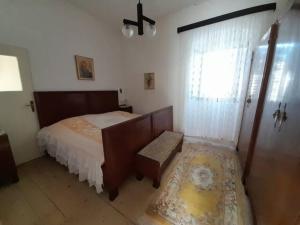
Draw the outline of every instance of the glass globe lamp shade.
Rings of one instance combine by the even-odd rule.
[[[146,35],[150,37],[154,37],[156,34],[157,33],[156,26],[151,24],[148,24],[146,27]]]
[[[134,31],[130,25],[126,24],[124,24],[122,28],[122,32],[125,37],[130,38],[133,36],[134,32]]]

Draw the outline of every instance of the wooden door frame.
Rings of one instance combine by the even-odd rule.
[[[264,107],[266,94],[269,81],[270,74],[272,69],[273,61],[275,53],[277,38],[278,37],[279,23],[277,22],[272,25],[271,29],[270,36],[268,43],[268,48],[265,66],[262,80],[261,87],[257,104],[257,108],[255,114],[251,136],[249,145],[248,150],[246,163],[242,178],[243,183],[246,183],[246,180],[250,172],[251,168],[252,161],[255,149],[258,134],[261,120]]]
[[[254,62],[255,51],[252,51],[251,56],[251,60],[249,74],[249,78],[248,78],[246,94],[244,98],[243,111],[241,122],[239,134],[238,141],[236,148],[236,151],[239,152],[239,144],[241,136],[241,133],[243,125],[245,115],[246,107],[246,103],[250,87],[250,85],[252,74],[253,60]]]

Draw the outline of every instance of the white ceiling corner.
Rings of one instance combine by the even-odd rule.
[[[67,0],[70,2],[89,12],[93,16],[117,28],[121,28],[123,18],[131,19],[132,20],[136,20],[136,8],[137,0]],[[206,0],[140,0],[143,5],[144,15],[148,17],[156,20],[159,18],[189,6],[193,4],[198,4]]]

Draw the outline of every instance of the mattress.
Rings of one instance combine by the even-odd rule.
[[[38,132],[37,139],[39,148],[48,152],[49,155],[55,158],[60,163],[68,167],[70,173],[77,174],[79,175],[79,181],[88,181],[89,185],[95,187],[97,192],[98,193],[102,192],[103,176],[101,166],[104,162],[104,155],[101,129],[138,117],[139,115],[120,111],[108,112],[110,113],[86,115],[69,118],[58,122],[50,126],[43,128]]]

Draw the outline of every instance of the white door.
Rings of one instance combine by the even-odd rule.
[[[17,165],[38,157],[43,154],[38,149],[36,143],[36,134],[38,130],[38,122],[34,107],[33,98],[33,93],[31,73],[29,58],[27,50],[22,48],[0,44],[0,128],[6,132],[9,137],[10,142],[15,160]]]

